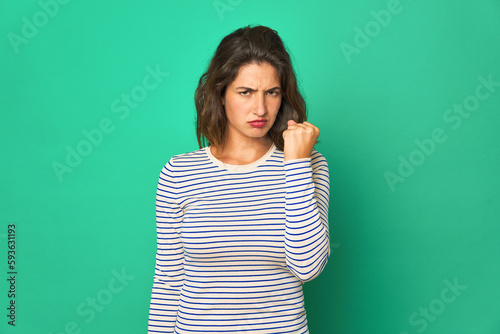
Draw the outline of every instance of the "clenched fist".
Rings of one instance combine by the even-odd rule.
[[[315,126],[308,122],[298,123],[292,120],[288,120],[288,128],[283,132],[284,144],[284,160],[292,160],[296,159],[309,158],[320,133],[319,129]]]

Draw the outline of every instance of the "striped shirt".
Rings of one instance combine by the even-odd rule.
[[[330,254],[328,225],[329,175],[327,162],[319,152],[313,151],[310,158],[284,161],[284,154],[273,145],[263,157],[249,165],[227,165],[215,158],[208,147],[172,157],[160,173],[156,197],[157,252],[148,323],[148,333],[308,333],[302,285],[320,274],[327,262]]]

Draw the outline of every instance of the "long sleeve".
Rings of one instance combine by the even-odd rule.
[[[149,314],[148,329],[148,333],[173,333],[176,321],[180,292],[184,282],[184,266],[183,245],[180,236],[180,228],[183,218],[183,212],[178,203],[176,185],[173,168],[171,160],[162,170],[159,178],[156,196],[156,216],[157,238],[157,247],[155,273],[153,284]]]
[[[311,280],[319,275],[327,263],[330,253],[328,219],[329,197],[329,172],[326,160],[320,153],[314,151],[310,158],[285,161],[286,194],[285,201],[286,220],[285,239],[285,246],[286,262],[289,269],[297,278],[304,282]]]

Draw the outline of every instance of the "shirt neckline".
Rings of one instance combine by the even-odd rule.
[[[219,167],[228,171],[233,172],[245,172],[254,170],[260,165],[264,162],[273,154],[276,149],[274,142],[269,150],[261,157],[257,160],[249,164],[241,165],[234,165],[225,163],[217,159],[211,152],[210,146],[205,147],[205,151],[210,161]]]

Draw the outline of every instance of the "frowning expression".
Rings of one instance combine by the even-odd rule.
[[[281,105],[282,95],[278,73],[274,67],[268,63],[256,64],[258,63],[250,63],[240,67],[238,74],[234,81],[227,86],[223,99],[227,120],[227,128],[228,140],[245,140],[249,141],[267,139],[267,134],[273,125]]]

